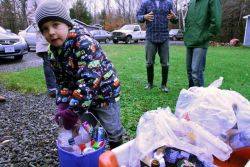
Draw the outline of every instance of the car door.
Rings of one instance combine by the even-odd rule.
[[[100,30],[97,30],[95,33],[94,37],[97,41],[101,42],[102,38],[101,40],[101,34]]]
[[[36,34],[37,30],[32,26],[29,26],[27,29],[25,36],[25,39],[29,46],[35,46],[36,44]]]
[[[136,40],[140,39],[141,35],[142,36],[139,26],[135,26],[132,34],[134,40]]]
[[[100,39],[102,42],[106,42],[105,41],[107,37],[106,38],[107,35],[105,31],[101,30],[100,31]]]

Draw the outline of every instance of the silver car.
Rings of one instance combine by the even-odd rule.
[[[90,31],[90,32],[93,38],[97,40],[99,42],[110,43],[111,38],[112,34],[110,32],[103,30],[94,30]]]
[[[178,40],[182,40],[183,38],[183,31],[180,29],[171,29],[169,32],[169,37],[170,39],[175,41]]]
[[[31,25],[29,26],[24,30],[20,30],[20,33],[19,31],[18,35],[23,37],[27,43],[28,45],[29,51],[35,51],[36,49],[36,34],[37,30],[34,28],[35,27]]]
[[[17,35],[13,33],[12,34],[10,30],[5,30],[4,28],[0,26],[0,57],[11,57],[9,56],[16,58],[14,59],[21,60],[23,57],[23,55],[28,53],[28,48],[27,44],[24,39],[24,38]]]

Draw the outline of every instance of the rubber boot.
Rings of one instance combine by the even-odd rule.
[[[191,79],[189,79],[189,88],[194,86],[193,80]]]
[[[146,90],[151,90],[153,87],[154,71],[154,66],[148,66],[147,69],[147,77],[148,83],[145,87]]]
[[[111,150],[121,145],[123,142],[121,139],[120,141],[116,142],[109,142],[110,150]]]
[[[169,91],[167,86],[168,74],[169,69],[168,66],[162,66],[162,79],[161,90],[166,93]]]

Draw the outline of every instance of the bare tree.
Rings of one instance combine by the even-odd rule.
[[[218,39],[219,40],[226,42],[233,38],[238,38],[241,42],[243,39],[244,35],[245,21],[242,17],[245,15],[249,15],[250,13],[250,1],[248,0],[236,0],[238,1],[232,0],[222,0],[223,12],[222,22],[221,33]]]
[[[121,15],[122,19],[124,24],[130,23],[134,23],[136,21],[135,18],[136,12],[141,2],[141,0],[115,0],[115,1],[117,8],[117,13]]]
[[[122,16],[122,22],[125,23],[126,17],[126,0],[115,0],[116,6],[117,4],[118,12],[116,12]]]

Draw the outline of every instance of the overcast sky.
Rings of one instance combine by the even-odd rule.
[[[100,12],[104,7],[104,0],[85,0],[87,6],[89,10],[93,13],[95,8],[94,4],[95,5],[96,3],[96,8],[97,12]],[[173,0],[174,4],[177,1],[178,3],[178,8],[179,10],[182,6],[183,8],[183,3],[185,3],[189,2],[189,0]],[[111,0],[111,7],[115,8],[116,5],[115,0]],[[76,0],[73,0],[69,2],[71,2],[71,6]]]
[[[94,9],[94,4],[96,4],[97,11],[99,12],[104,8],[103,4],[104,0],[85,0],[87,6],[92,12]],[[111,0],[111,7],[114,7],[115,5],[115,4],[114,0]],[[77,0],[72,0],[71,2],[72,4]]]

